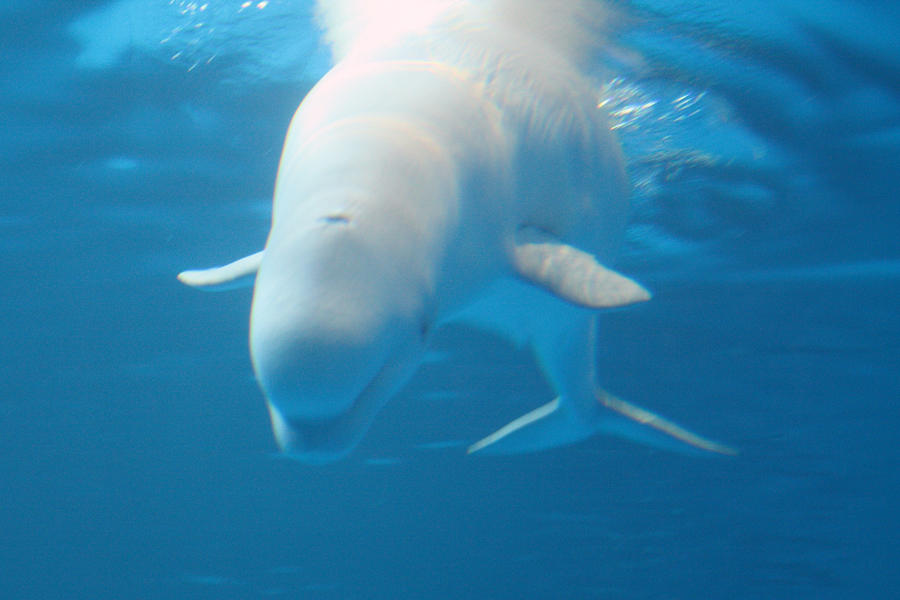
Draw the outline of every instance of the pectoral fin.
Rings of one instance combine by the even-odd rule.
[[[587,308],[596,309],[619,307],[651,299],[650,293],[638,283],[600,264],[593,255],[561,242],[538,238],[531,235],[529,239],[522,240],[514,247],[513,258],[514,268],[520,277],[574,304]]]
[[[252,286],[263,255],[263,250],[223,266],[201,270],[189,270],[179,273],[178,278],[184,284],[208,291],[222,291],[244,287]]]

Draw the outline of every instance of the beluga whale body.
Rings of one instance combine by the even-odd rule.
[[[586,0],[333,0],[319,0],[318,13],[336,63],[302,101],[289,126],[276,180],[271,230],[263,251],[222,267],[180,273],[183,283],[210,290],[254,284],[250,324],[250,347],[254,369],[267,401],[276,442],[286,455],[308,462],[327,462],[345,456],[358,444],[382,406],[402,387],[422,362],[431,335],[438,326],[455,321],[486,328],[530,348],[557,397],[469,447],[473,451],[522,452],[569,444],[603,431],[649,443],[731,453],[729,449],[600,390],[595,379],[595,318],[598,311],[649,300],[646,288],[609,267],[626,225],[628,189],[621,153],[582,66],[603,21],[603,4]]]

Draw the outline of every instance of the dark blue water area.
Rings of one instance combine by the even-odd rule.
[[[752,3],[756,16],[743,15],[721,2],[616,2],[640,15],[620,43],[645,57],[639,66],[624,59],[622,78],[609,88],[614,123],[624,144],[634,189],[634,209],[620,267],[654,291],[653,301],[602,316],[597,367],[604,388],[740,450],[734,458],[673,454],[605,436],[537,454],[506,457],[466,456],[465,446],[553,396],[526,352],[489,335],[454,325],[438,332],[428,362],[380,415],[361,445],[343,462],[316,468],[279,457],[246,347],[250,290],[208,295],[178,284],[179,270],[222,263],[260,249],[267,233],[272,185],[285,129],[296,104],[325,67],[305,3],[273,2],[244,20],[227,3],[208,3],[214,34],[188,3],[49,2],[0,8],[0,115],[0,366],[0,598],[305,598],[818,599],[889,598],[897,595],[900,393],[900,211],[894,190],[900,159],[900,55],[887,41],[900,25],[890,2],[810,3]],[[307,29],[284,33],[286,14]]]

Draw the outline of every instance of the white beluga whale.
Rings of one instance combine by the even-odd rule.
[[[358,444],[382,406],[401,388],[424,360],[432,331],[454,320],[495,331],[516,343],[528,345],[558,397],[470,446],[469,451],[524,452],[573,443],[603,431],[652,444],[728,453],[733,451],[602,391],[595,380],[595,318],[598,311],[649,300],[646,288],[610,267],[626,223],[628,191],[622,156],[580,63],[602,19],[602,4],[588,1],[490,0],[394,0],[377,3],[360,0],[320,1],[318,9],[337,62],[301,103],[289,126],[276,180],[271,231],[263,251],[222,267],[180,273],[183,283],[209,290],[254,285],[249,344],[255,373],[266,397],[276,441],[285,454],[312,463],[342,458]]]

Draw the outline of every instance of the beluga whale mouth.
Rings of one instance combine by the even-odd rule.
[[[345,457],[359,442],[383,405],[403,386],[421,362],[432,330],[451,321],[486,329],[529,347],[557,397],[471,445],[468,452],[526,452],[580,441],[598,433],[616,434],[642,443],[728,454],[731,450],[601,390],[596,382],[595,321],[599,311],[648,301],[651,294],[637,282],[611,268],[626,225],[629,192],[621,149],[596,98],[586,59],[603,39],[604,3],[593,0],[319,0],[318,15],[337,62],[300,103],[288,130],[276,178],[271,229],[264,250],[222,267],[180,273],[183,283],[209,290],[254,285],[249,337],[253,366],[267,402],[276,442],[286,455],[315,464]]]
[[[274,435],[280,450],[289,457],[311,464],[322,464],[336,461],[348,455],[365,435],[378,412],[411,373],[412,368],[403,369],[403,361],[384,367],[341,414],[327,419],[307,419],[286,417],[278,407],[277,400],[269,396],[267,403]]]

